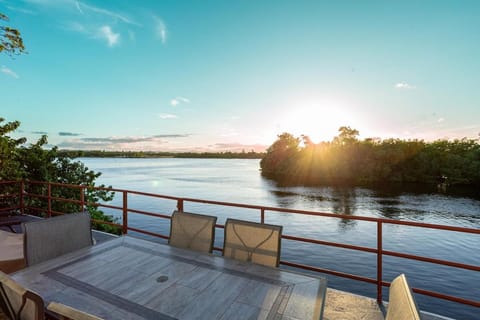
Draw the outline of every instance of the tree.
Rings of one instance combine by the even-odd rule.
[[[294,159],[298,154],[299,150],[300,139],[295,137],[289,133],[283,133],[280,135],[278,135],[278,139],[268,148],[265,156],[260,163],[263,175],[268,176],[284,176],[288,174],[289,168],[291,164]]]
[[[59,155],[57,148],[47,149],[43,148],[48,142],[46,134],[42,136],[37,142],[26,146],[26,138],[14,139],[8,135],[20,126],[19,121],[9,122],[3,125],[4,118],[0,118],[0,180],[12,180],[23,179],[27,181],[36,181],[62,183],[76,185],[82,185],[86,187],[84,199],[87,203],[95,203],[99,201],[111,201],[115,193],[87,187],[96,187],[95,181],[101,174],[88,169],[83,163],[73,161],[67,156]],[[64,188],[51,188],[52,197],[80,200],[78,189]],[[69,202],[53,201],[51,210],[66,213],[71,213],[79,210],[78,204]],[[114,222],[113,217],[106,215],[95,206],[87,204],[87,208],[93,219]],[[46,198],[26,198],[27,206],[47,208]],[[46,194],[45,185],[34,185],[29,185],[29,192],[36,194]],[[95,228],[110,232],[119,232],[113,227],[102,224],[94,224]],[[105,188],[101,184],[99,188]]]
[[[20,33],[17,29],[12,28],[8,26],[0,25],[0,53],[4,51],[9,55],[17,55],[23,53],[25,53],[25,49],[24,45],[23,40]],[[9,18],[4,14],[0,13],[0,22],[8,22]]]
[[[334,138],[333,142],[339,144],[350,144],[354,142],[358,141],[359,130],[353,129],[348,126],[343,126],[338,129],[339,133],[339,135],[338,136]]]

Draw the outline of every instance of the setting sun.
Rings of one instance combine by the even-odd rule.
[[[316,143],[323,141],[331,141],[333,137],[337,135],[339,127],[344,126],[358,127],[360,124],[359,118],[351,111],[346,103],[340,101],[326,100],[315,102],[304,102],[299,99],[292,103],[291,109],[284,114],[282,121],[277,129],[281,129],[284,132],[288,132],[296,136],[305,135],[309,136],[312,141]]]

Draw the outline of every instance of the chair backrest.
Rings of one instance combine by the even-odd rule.
[[[0,306],[4,313],[11,319],[34,320],[44,320],[44,303],[42,298],[35,293],[24,288],[12,279],[6,274],[0,271]]]
[[[90,216],[88,212],[67,214],[38,221],[23,223],[25,255],[27,265],[30,266],[55,257],[92,245],[91,220]]]
[[[215,225],[218,217],[199,214],[178,211],[174,211],[171,217],[171,223],[169,244],[173,246],[192,250],[201,252],[212,253],[215,236]]]
[[[393,280],[390,286],[389,293],[389,300],[387,312],[385,319],[388,320],[417,320],[421,319],[418,310],[417,306],[414,299],[410,288],[407,282],[405,275],[401,274]]]
[[[223,252],[223,256],[243,261],[247,261],[273,267],[278,267],[280,259],[281,244],[282,226],[265,224],[233,219],[227,219],[225,226],[225,231]]]
[[[51,302],[47,307],[47,310],[53,313],[55,319],[66,320],[103,320],[98,317],[93,315],[63,304],[55,302]]]
[[[19,234],[11,232],[0,230],[0,271],[7,273],[11,273],[19,270],[25,267],[24,248],[24,239],[23,234]]]

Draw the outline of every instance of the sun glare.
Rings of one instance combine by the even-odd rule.
[[[283,130],[284,131],[294,134],[295,136],[306,135],[315,143],[323,141],[331,141],[338,133],[339,126],[350,126],[354,127],[359,121],[353,115],[344,105],[338,102],[326,101],[321,103],[311,104],[303,103],[300,101],[296,101],[289,111],[285,115]]]

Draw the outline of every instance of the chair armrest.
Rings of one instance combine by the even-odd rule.
[[[103,320],[100,318],[95,316],[79,310],[60,303],[52,302],[47,306],[47,310],[53,313],[53,316],[61,320],[65,319],[70,320]]]

